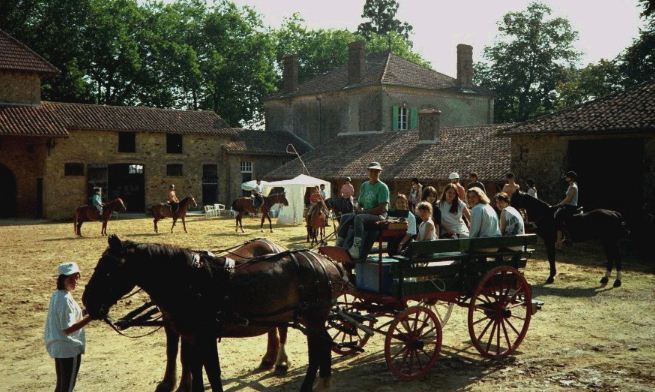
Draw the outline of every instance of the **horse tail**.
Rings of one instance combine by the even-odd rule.
[[[630,231],[628,227],[627,223],[622,214],[618,212],[614,212],[619,220],[619,238],[626,238],[630,235]]]
[[[235,199],[232,204],[231,206],[232,210],[237,211],[238,211],[237,207],[238,203],[237,203],[239,199]]]
[[[79,208],[80,207],[76,208],[74,215],[74,234],[77,234],[77,225],[79,217]]]

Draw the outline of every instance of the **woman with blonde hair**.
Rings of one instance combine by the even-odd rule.
[[[468,190],[467,195],[468,201],[471,208],[471,217],[470,236],[471,238],[480,237],[496,237],[500,235],[498,216],[493,208],[490,204],[490,200],[484,191],[477,187],[474,187]]]
[[[470,212],[465,203],[459,199],[456,186],[451,183],[445,187],[437,206],[440,211],[441,220],[440,229],[440,238],[467,238],[469,235],[469,229],[464,219],[470,222]]]

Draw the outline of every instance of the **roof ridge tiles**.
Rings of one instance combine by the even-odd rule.
[[[38,68],[31,66],[27,68],[19,68],[14,66],[4,69],[10,69],[22,71],[32,71],[43,74],[55,75],[61,73],[59,69],[22,42],[20,41],[4,30],[0,28],[0,36],[4,36],[22,49],[28,52],[28,54],[34,57],[37,62],[40,62],[43,68]]]

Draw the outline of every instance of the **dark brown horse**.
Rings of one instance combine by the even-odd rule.
[[[237,266],[231,266],[227,258],[203,256],[190,250],[173,246],[122,241],[115,235],[109,237],[109,246],[102,255],[84,291],[82,301],[93,319],[104,319],[113,305],[137,285],[143,289],[168,318],[175,330],[185,339],[188,350],[182,352],[183,360],[192,368],[192,387],[194,392],[204,391],[202,372],[203,365],[213,391],[222,391],[220,364],[216,344],[217,337],[249,337],[267,333],[272,326],[301,324],[308,338],[309,366],[300,391],[311,392],[318,370],[320,378],[316,390],[324,390],[328,387],[331,374],[330,338],[326,329],[326,321],[333,301],[349,288],[346,272],[341,265],[324,256],[306,250],[285,252],[258,257]]]
[[[171,228],[171,234],[178,219],[181,219],[183,224],[184,232],[187,233],[185,219],[190,203],[193,207],[197,207],[196,201],[192,196],[188,196],[180,201],[178,208],[174,213],[172,210],[172,206],[165,203],[161,203],[157,205],[153,205],[150,210],[153,217],[154,229],[157,234],[158,230],[157,222],[162,219],[169,217],[173,217],[173,222]]]
[[[325,237],[325,228],[327,225],[327,212],[321,203],[314,203],[309,209],[306,216],[307,234],[307,242],[310,242],[310,246],[312,246],[319,243],[319,237],[321,242],[323,242]]]
[[[266,218],[268,219],[270,232],[273,232],[270,214],[270,208],[276,204],[283,204],[285,207],[289,205],[284,193],[276,193],[263,198],[264,200],[261,207],[262,215],[260,225],[260,229],[263,233],[263,225]],[[236,233],[240,228],[243,234],[244,232],[242,225],[242,217],[247,213],[251,213],[256,214],[257,210],[254,206],[254,200],[249,197],[242,197],[235,200],[232,204],[232,209],[238,213],[235,219],[236,223]]]
[[[288,328],[285,326],[269,329],[267,349],[259,367],[260,370],[267,370],[275,367],[275,374],[284,375],[288,372],[289,362],[285,349]],[[219,254],[231,258],[239,265],[252,258],[270,254],[277,254],[287,249],[265,238],[255,238],[223,251]],[[180,335],[176,332],[171,323],[166,320],[164,325],[167,341],[167,363],[163,380],[159,383],[156,392],[171,392],[176,384],[176,367]],[[191,373],[187,362],[182,362],[182,374],[178,391],[191,390]],[[188,349],[183,347],[183,351]],[[183,339],[182,344],[185,344]]]
[[[113,212],[118,211],[126,211],[126,206],[121,198],[117,198],[109,202],[103,204],[103,211],[101,216],[96,208],[91,205],[84,205],[77,208],[74,215],[74,231],[76,235],[81,236],[81,227],[84,222],[91,221],[102,220],[101,235],[107,235],[107,225],[108,221],[111,217]]]

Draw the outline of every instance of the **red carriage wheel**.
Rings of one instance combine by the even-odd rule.
[[[394,376],[402,380],[412,380],[425,376],[438,359],[442,342],[442,330],[437,316],[429,309],[423,306],[413,306],[399,313],[391,323],[385,339],[385,357],[387,365]]]
[[[342,355],[351,355],[363,351],[363,347],[367,342],[370,336],[366,334],[354,325],[333,312],[330,315],[327,322],[328,332],[332,340],[332,351],[337,354]],[[335,307],[347,312],[358,312],[354,304],[362,300],[350,294],[344,294],[337,299],[337,303]],[[373,320],[366,319],[361,322],[368,327],[373,327]]]
[[[515,268],[508,266],[500,266],[491,270],[482,278],[471,299],[469,306],[468,322],[470,338],[473,344],[482,356],[489,358],[497,358],[506,356],[514,352],[526,335],[531,317],[531,288],[521,273]]]

